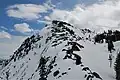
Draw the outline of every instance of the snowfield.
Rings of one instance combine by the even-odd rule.
[[[107,49],[107,43],[100,44],[98,43],[94,44],[93,39],[93,38],[95,34],[94,32],[88,32],[90,31],[80,29],[77,27],[72,26],[69,24],[57,21],[49,25],[43,29],[38,33],[31,37],[23,43],[23,45],[14,53],[12,58],[10,58],[9,64],[3,68],[0,72],[0,80],[110,80],[115,80],[114,62],[118,51],[119,51],[120,42],[116,42],[114,43],[116,51],[112,52],[113,56],[112,66],[110,69],[108,57],[109,53]],[[75,45],[79,50],[73,51],[73,53],[71,57],[67,57],[67,59],[64,59],[68,52],[64,50],[68,50],[72,48],[73,44],[68,44],[68,42],[76,42],[78,45]],[[98,74],[99,78],[97,77],[93,74],[94,72]],[[85,48],[78,46],[80,43]],[[88,79],[88,75],[89,76],[91,77]],[[82,63],[79,62],[81,61]]]

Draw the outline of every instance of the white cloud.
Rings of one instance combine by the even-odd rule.
[[[25,23],[20,23],[22,24],[15,24],[14,26],[15,30],[21,32],[22,33],[31,32],[33,30],[31,29],[30,28],[29,24]]]
[[[45,20],[50,21],[51,20],[48,16],[44,16],[44,18]]]
[[[10,6],[6,9],[8,9],[7,12],[7,13],[9,17],[13,17],[17,18],[30,20],[37,19],[41,17],[40,13],[46,13],[48,9],[44,6],[35,4],[16,4],[11,6]]]
[[[61,20],[67,20],[64,18],[68,17],[68,13],[71,13],[68,11],[64,10],[54,9],[53,12],[49,15],[50,16],[46,18],[45,16],[45,19],[49,19],[50,18],[52,20],[56,20],[54,19]]]
[[[56,6],[52,4],[52,1],[51,0],[47,0],[47,2],[43,4],[47,9],[54,9]]]
[[[43,5],[38,4],[40,5],[36,4],[16,4],[8,7],[7,9],[7,13],[9,17],[20,18],[20,19],[33,20],[38,19],[42,17],[41,13],[49,13],[48,9],[49,10],[51,10],[55,8],[56,6],[52,4],[52,1],[51,0],[47,0],[44,4],[43,2]]]
[[[49,21],[37,20],[38,23],[43,23],[48,24],[52,22]]]
[[[120,26],[117,25],[120,24],[120,1],[112,3],[114,2],[110,1],[104,1],[106,2],[97,3],[99,4],[94,4],[89,6],[85,6],[78,4],[73,8],[75,9],[69,10],[71,11],[65,10],[54,9],[52,13],[48,16],[46,16],[48,17],[44,19],[48,20],[46,19],[57,20],[61,20],[66,21],[76,26],[78,26],[82,28],[90,28],[100,30],[98,29],[103,29],[105,30],[109,28],[110,29],[120,29]]]
[[[6,30],[8,30],[6,27],[2,26],[0,28]]]
[[[11,36],[8,32],[2,31],[0,33],[0,38],[6,38],[10,39],[11,37]]]

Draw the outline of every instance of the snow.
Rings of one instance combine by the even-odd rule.
[[[56,38],[54,37],[46,43],[45,42],[48,36],[49,38],[52,34],[50,31],[52,26],[54,25],[48,25],[48,27],[46,27],[39,32],[40,36],[43,36],[43,38],[34,44],[32,45],[35,46],[36,44],[41,45],[41,48],[36,47],[29,51],[28,55],[27,55],[23,58],[14,62],[13,60],[4,68],[0,71],[0,76],[4,79],[0,79],[1,80],[7,80],[6,77],[6,72],[9,72],[9,80],[39,80],[40,74],[39,76],[39,71],[40,70],[36,71],[39,65],[40,59],[43,56],[47,57],[50,56],[50,60],[46,63],[47,67],[49,65],[54,56],[56,56],[56,59],[55,64],[57,64],[57,66],[54,66],[51,73],[49,74],[48,75],[47,79],[50,80],[85,80],[84,75],[85,77],[86,72],[82,71],[82,67],[80,65],[76,65],[75,63],[76,62],[71,59],[65,59],[64,61],[63,57],[67,54],[66,53],[65,51],[62,51],[62,49],[66,49],[71,46],[65,46],[69,40],[63,41],[61,39],[62,43],[54,47],[52,47],[52,40],[53,42]],[[82,57],[82,61],[85,67],[89,67],[90,68],[92,72],[96,72],[101,76],[103,80],[115,80],[114,61],[118,51],[120,42],[114,42],[116,51],[113,52],[114,58],[112,65],[112,67],[110,68],[108,59],[108,55],[109,53],[107,49],[107,45],[106,43],[100,44],[96,44],[96,45],[91,41],[85,40],[86,37],[87,39],[89,34],[92,38],[94,35],[94,33],[90,33],[82,34],[80,29],[76,27],[76,28],[70,26],[64,25],[66,26],[70,29],[71,29],[75,32],[76,36],[84,37],[84,40],[76,41],[78,43],[84,46],[85,47],[79,50],[81,51],[74,51],[73,53],[77,54]],[[57,70],[59,70],[60,73],[56,76],[54,78],[53,73]],[[67,74],[63,75],[62,74],[63,72],[67,72]],[[96,78],[95,78],[92,80],[101,80]],[[73,38],[69,35],[68,34],[69,38]],[[71,68],[71,70],[68,70],[68,68]],[[59,35],[59,34],[60,33],[56,34]],[[58,77],[61,76],[60,78]],[[57,42],[59,42],[58,40]],[[15,69],[14,67],[15,65]],[[73,40],[74,42],[74,39]]]
[[[85,65],[89,66],[92,70],[96,71],[101,75],[104,80],[114,80],[115,78],[115,73],[113,69],[114,64],[113,64],[111,69],[109,66],[108,56],[109,52],[108,53],[107,48],[106,44],[98,44],[96,45],[89,43],[86,44],[86,49],[85,49],[78,54],[82,55],[83,59]]]

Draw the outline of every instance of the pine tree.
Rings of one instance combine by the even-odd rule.
[[[120,52],[119,52],[116,58],[115,64],[114,68],[116,72],[116,80],[120,80]]]

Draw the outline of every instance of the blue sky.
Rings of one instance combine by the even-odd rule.
[[[35,26],[35,28],[39,28],[37,27],[42,28],[38,26],[40,26],[40,24],[37,24],[36,21],[29,21],[25,20],[12,17],[9,17],[6,12],[7,11],[7,7],[12,6],[10,5],[21,4],[44,4],[42,3],[46,0],[3,0],[1,4],[0,2],[0,16],[2,20],[0,22],[0,26],[4,26],[6,28],[10,30],[7,30],[8,32],[14,35],[19,35],[20,33],[15,32],[11,32],[10,29],[14,29],[13,25],[14,27],[14,24],[26,22],[30,24],[31,26]],[[43,26],[42,23],[41,26]]]
[[[1,16],[0,26],[3,26],[1,27],[3,28],[0,27],[0,31],[4,30],[5,31],[11,34],[12,35],[23,35],[23,33],[21,33],[18,31],[14,30],[14,25],[17,24],[26,23],[30,25],[30,28],[35,29],[39,29],[43,28],[44,24],[45,23],[37,23],[37,19],[33,20],[27,20],[20,18],[19,18],[8,16],[7,11],[9,9],[6,9],[10,6],[18,4],[31,4],[44,5],[42,4],[47,2],[47,0],[3,0],[0,4],[0,18]],[[52,2],[51,0],[52,4],[56,5],[56,8],[63,9],[68,9],[68,10],[72,9],[75,5],[79,3],[87,5],[91,4],[96,2],[98,0],[52,0]],[[50,13],[40,13],[43,15],[47,15]],[[39,20],[43,20],[43,18],[39,18]],[[7,29],[4,29],[5,28]]]
[[[53,16],[55,15],[58,16],[59,14],[59,12],[62,13],[66,13],[66,11],[70,11],[74,9],[72,8],[76,8],[74,7],[79,4],[82,5],[84,4],[86,6],[91,5],[98,2],[98,0],[2,0],[2,2],[0,4],[0,38],[0,56],[1,54],[3,58],[4,57],[13,53],[17,46],[18,48],[19,46],[25,38],[31,35],[34,31],[42,29],[46,23],[50,20],[50,16],[51,17],[54,19],[56,19],[57,18]],[[57,12],[58,14],[56,14]],[[60,14],[61,15],[63,14]]]

